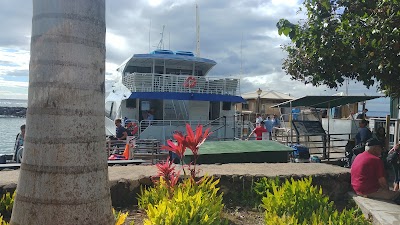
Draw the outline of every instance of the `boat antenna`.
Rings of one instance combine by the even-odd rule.
[[[165,25],[163,25],[162,32],[159,34],[161,34],[161,38],[157,46],[157,49],[164,49],[163,37],[165,28]]]
[[[243,71],[243,61],[242,63],[243,59],[242,56],[243,40],[243,31],[242,33],[241,39],[240,52],[240,78],[242,77]]]
[[[151,20],[150,18],[149,31],[149,44],[148,42],[149,46],[149,53],[151,50],[150,44],[151,42]]]
[[[240,67],[239,82],[239,92],[240,94],[241,86],[241,82],[243,74],[243,59],[242,55],[243,41],[243,31],[242,33],[241,39],[240,50]]]
[[[199,57],[200,57],[200,29],[199,20],[198,5],[196,0],[196,56]]]

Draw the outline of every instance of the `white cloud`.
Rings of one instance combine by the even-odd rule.
[[[148,0],[149,5],[153,7],[156,7],[162,4],[163,0]]]
[[[111,49],[114,51],[122,51],[128,48],[129,46],[126,41],[126,39],[124,36],[114,33],[114,31],[110,30],[108,30],[106,34],[106,41],[107,49]]]
[[[294,22],[305,17],[303,13],[297,14],[298,9],[301,5],[301,1],[295,0],[234,0],[227,1],[217,0],[197,0],[199,7],[201,51],[201,56],[215,60],[218,64],[209,75],[228,76],[239,76],[241,62],[243,67],[242,92],[254,91],[258,88],[265,90],[271,89],[299,97],[305,95],[334,94],[337,90],[330,90],[324,86],[314,87],[293,80],[281,70],[282,59],[286,56],[279,46],[290,42],[289,38],[278,35],[276,24],[282,17]],[[163,25],[165,25],[164,40],[164,46],[173,50],[183,50],[194,51],[196,40],[196,23],[195,6],[196,0],[118,0],[118,5],[113,1],[106,1],[106,22],[107,26],[106,41],[106,82],[115,80],[115,70],[124,61],[134,53],[146,53],[158,44]],[[17,95],[22,96],[27,93],[27,83],[18,79],[23,77],[27,80],[29,64],[29,36],[31,32],[32,14],[32,1],[20,0],[0,1],[0,26],[4,32],[0,32],[0,97]],[[350,93],[359,94],[376,94],[376,87],[369,90],[361,85],[350,82]],[[340,87],[338,91],[344,91],[344,87]],[[149,41],[149,32],[151,37]]]
[[[0,45],[0,76],[3,75],[7,75],[17,71],[26,70],[30,69],[29,68],[29,64],[30,52],[25,50],[23,50],[16,48],[12,49],[12,48],[1,47]]]
[[[0,77],[0,87],[15,88],[27,88],[28,86],[28,82],[20,81],[16,81],[4,80],[4,79]]]

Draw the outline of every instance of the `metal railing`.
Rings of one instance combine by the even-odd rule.
[[[114,140],[106,139],[106,150],[108,157],[112,155],[123,155],[126,150],[130,151],[129,152],[129,156],[128,160],[133,159],[141,159],[148,163],[154,164],[161,160],[165,160],[168,156],[168,151],[161,150],[161,144],[159,140],[151,139],[144,139],[146,140],[136,139],[132,136],[128,136],[127,140]],[[125,148],[128,147],[128,149]]]
[[[199,125],[203,125],[203,131],[208,128],[210,128],[212,133],[209,137],[209,140],[232,140],[235,138],[234,129],[238,125],[232,120],[228,120],[226,116],[224,116],[213,120],[151,120],[153,121],[145,120],[141,120],[139,127],[140,135],[139,133],[140,138],[144,139],[149,138],[153,138],[158,139],[164,142],[169,139],[173,139],[173,134],[179,132],[186,133],[186,124],[189,124],[193,130]]]
[[[138,73],[127,73],[123,75],[123,84],[127,87],[133,92],[170,92],[193,93],[219,94],[228,95],[239,95],[240,91],[239,79],[227,78],[196,76],[165,74],[142,73]],[[187,79],[190,77],[194,78],[195,82],[188,86]]]
[[[276,141],[286,145],[299,144],[307,147],[310,151],[310,155],[316,155],[323,159],[330,160],[335,159],[339,159],[345,157],[346,146],[347,146],[349,142],[354,142],[354,139],[352,137],[352,133],[331,134],[321,135],[297,135],[293,136],[293,143],[290,139],[290,131],[285,132],[278,132],[276,136]]]

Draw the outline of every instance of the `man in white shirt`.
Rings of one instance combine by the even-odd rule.
[[[256,122],[255,120],[256,124],[260,124],[263,120],[262,116],[258,113],[256,115]]]

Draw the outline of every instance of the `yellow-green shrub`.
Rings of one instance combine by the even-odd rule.
[[[219,225],[224,223],[221,217],[223,207],[222,200],[222,194],[217,193],[219,189],[215,186],[219,183],[219,180],[214,180],[213,177],[205,177],[200,181],[196,183],[191,179],[186,179],[175,187],[172,195],[169,195],[165,188],[164,182],[162,177],[160,177],[160,182],[156,184],[156,186],[143,191],[139,197],[139,201],[140,207],[145,209],[148,217],[144,222],[145,225],[172,225],[179,224],[183,225],[187,224],[206,225]]]
[[[272,192],[272,187],[275,186],[279,186],[280,184],[280,182],[279,177],[275,177],[274,179],[263,177],[262,178],[255,182],[253,187],[253,191],[257,194],[257,198],[256,199],[259,204],[261,204],[262,198],[266,196],[267,194]]]
[[[333,209],[327,210],[321,207],[320,209],[313,213],[313,214],[310,219],[310,223],[308,224],[317,225],[323,224],[330,225],[345,225],[349,224],[354,225],[369,225],[372,223],[366,219],[359,208],[345,209],[341,212],[336,211],[338,210]]]
[[[370,224],[358,209],[343,210],[341,213],[336,210],[332,202],[328,201],[330,199],[322,194],[322,189],[315,186],[311,185],[312,179],[311,176],[309,179],[305,178],[301,180],[295,181],[292,178],[291,181],[286,180],[280,187],[275,184],[272,184],[272,192],[268,191],[267,196],[263,198],[263,204],[262,205],[265,209],[265,224],[269,224],[312,225],[341,225],[345,224],[360,225]]]
[[[161,176],[160,179],[158,183],[157,183],[155,187],[153,187],[145,189],[141,189],[141,192],[138,198],[138,207],[145,210],[149,204],[154,205],[158,204],[158,202],[162,200],[165,196],[169,196],[169,189],[165,181]]]
[[[323,196],[322,189],[311,185],[312,179],[305,178],[298,181],[291,180],[290,183],[287,179],[280,187],[275,185],[273,182],[272,187],[272,192],[270,195],[269,190],[267,196],[263,198],[263,206],[266,210],[266,214],[276,214],[279,216],[283,216],[285,214],[289,216],[295,216],[301,224],[304,221],[309,219],[314,211],[318,209],[322,206],[328,208],[333,208],[333,203],[329,201],[328,197]]]
[[[125,224],[125,222],[129,214],[128,212],[124,213],[123,213],[120,211],[116,212],[114,208],[112,208],[112,210],[114,217],[115,221],[115,225],[121,225]],[[134,221],[133,221],[128,225],[134,225]]]
[[[296,216],[286,216],[285,214],[281,216],[276,215],[278,214],[268,213],[270,214],[265,214],[265,221],[267,221],[269,222],[265,224],[283,225],[299,225],[298,220],[294,217]]]
[[[3,221],[3,216],[0,215],[0,225],[9,225],[9,223],[4,220]]]
[[[0,215],[3,215],[5,219],[6,218],[10,218],[11,216],[13,206],[16,193],[15,191],[13,194],[12,194],[8,192],[5,194],[4,194],[0,200]]]

